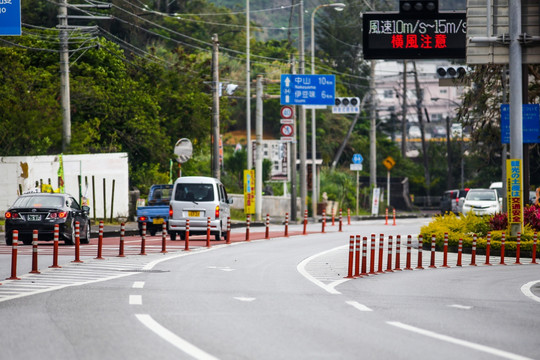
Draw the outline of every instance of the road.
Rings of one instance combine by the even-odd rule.
[[[441,268],[441,254],[437,254],[437,269],[430,269],[428,255],[424,256],[425,270],[399,271],[350,280],[346,279],[349,235],[415,235],[429,219],[399,220],[397,226],[386,226],[380,221],[355,222],[340,232],[331,226],[326,233],[316,232],[268,240],[238,241],[230,245],[221,244],[206,248],[202,242],[187,252],[182,250],[180,242],[166,254],[160,254],[157,246],[144,257],[133,253],[125,258],[119,258],[110,253],[106,260],[95,260],[90,253],[84,255],[82,264],[71,263],[72,259],[65,254],[61,259],[62,269],[41,269],[42,274],[26,274],[27,261],[23,261],[20,281],[4,281],[0,288],[0,315],[5,325],[0,342],[0,359],[148,359],[356,359],[361,357],[371,359],[513,359],[540,358],[538,332],[540,321],[540,265],[510,265],[456,267],[455,255],[449,257],[450,269]],[[1,277],[9,277],[8,254],[0,254]],[[292,225],[291,234],[302,233]],[[406,259],[402,251],[402,265]]]

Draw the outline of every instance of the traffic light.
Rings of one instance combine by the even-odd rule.
[[[439,79],[439,86],[453,86],[466,85],[465,78],[466,73],[467,75],[467,70],[466,66],[458,65],[451,66],[437,66],[436,72]]]
[[[400,14],[405,15],[409,15],[413,16],[417,15],[436,14],[438,13],[438,1],[412,1],[400,0]]]
[[[335,97],[335,104],[332,108],[332,112],[335,113],[347,114],[348,113],[360,113],[360,99],[357,97]]]

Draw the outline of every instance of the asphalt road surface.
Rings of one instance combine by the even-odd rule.
[[[400,271],[347,280],[349,235],[385,234],[385,248],[390,235],[413,236],[413,248],[419,228],[430,219],[399,220],[397,226],[386,226],[383,221],[356,222],[339,232],[336,226],[302,235],[301,227],[291,226],[289,237],[282,237],[281,228],[272,229],[277,236],[267,241],[253,229],[251,242],[244,241],[242,230],[238,230],[232,245],[212,242],[210,249],[203,240],[193,241],[191,251],[184,251],[184,242],[168,242],[168,253],[162,255],[159,236],[148,238],[147,255],[138,255],[140,239],[129,238],[131,249],[127,257],[117,257],[117,246],[114,241],[106,246],[105,260],[96,260],[94,241],[82,251],[81,263],[72,263],[72,247],[61,247],[60,269],[49,269],[50,252],[39,256],[41,274],[29,274],[31,263],[30,247],[20,247],[18,274],[21,280],[0,280],[0,317],[4,326],[0,342],[0,359],[351,359],[540,359],[540,265],[514,265],[510,258],[505,266],[469,266],[470,258],[464,257],[464,267],[456,267],[455,254],[448,257],[451,268],[441,268],[442,254],[436,254],[436,269],[429,268],[430,256],[424,251],[424,270]],[[10,277],[10,251],[1,251],[0,256],[0,277]],[[402,248],[400,266],[404,267],[406,256]],[[417,250],[412,248],[412,258],[416,266]],[[478,257],[477,262],[481,265],[485,259]]]

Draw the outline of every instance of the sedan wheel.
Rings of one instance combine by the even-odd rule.
[[[89,221],[86,227],[85,236],[85,238],[81,237],[80,242],[82,244],[88,244],[90,243],[91,233],[91,228],[90,223]]]

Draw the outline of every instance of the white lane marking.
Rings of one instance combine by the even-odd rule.
[[[246,297],[235,297],[233,298],[240,301],[249,302],[256,300],[256,298]]]
[[[515,360],[532,360],[526,357],[501,350],[486,346],[455,338],[419,328],[399,322],[388,321],[387,324],[409,331],[433,338],[469,348],[479,351],[485,352],[490,354],[504,358]]]
[[[308,263],[312,260],[327,253],[349,246],[348,245],[344,245],[335,248],[318,253],[307,258],[300,262],[297,267],[297,271],[308,280],[320,287],[326,291],[331,294],[342,294],[338,291],[334,289],[335,286],[349,280],[350,279],[343,279],[343,281],[335,282],[328,285],[325,284],[308,273],[305,268]]]
[[[217,360],[217,358],[209,354],[192,344],[181,338],[164,327],[153,319],[150,315],[146,314],[136,314],[137,319],[148,328],[163,339],[182,351],[196,359],[203,360]]]
[[[453,305],[448,305],[446,306],[456,308],[458,309],[469,310],[473,308],[472,306],[468,306],[456,304],[451,304]]]
[[[531,289],[535,284],[540,283],[540,280],[535,280],[537,281],[532,281],[523,285],[521,288],[522,293],[526,296],[535,301],[540,302],[540,297],[537,296],[532,293]]]
[[[130,295],[129,298],[129,304],[132,305],[142,305],[142,296],[140,295]]]
[[[352,306],[358,310],[361,311],[368,312],[373,311],[372,309],[366,306],[355,301],[346,301],[346,303]]]
[[[144,288],[145,282],[143,281],[135,281],[132,286],[132,288],[135,288],[140,289]]]

